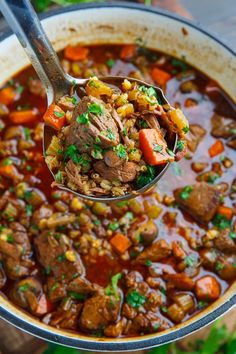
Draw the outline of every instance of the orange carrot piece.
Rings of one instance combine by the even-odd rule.
[[[19,95],[13,87],[6,87],[1,90],[0,91],[0,103],[8,106],[8,105],[12,103],[16,100]]]
[[[220,297],[221,289],[219,282],[212,276],[204,276],[196,281],[195,286],[195,291],[196,295],[199,300],[211,301],[215,300]]]
[[[51,104],[48,108],[43,117],[44,121],[55,129],[58,130],[59,130],[65,125],[66,119],[65,113],[60,107],[55,104]]]
[[[216,140],[215,142],[208,150],[210,157],[214,157],[220,154],[224,151],[224,145],[221,140]]]
[[[148,164],[153,166],[167,163],[168,162],[173,162],[174,160],[174,156],[170,156],[166,151],[167,147],[166,141],[165,141],[160,132],[156,129],[143,129],[139,131],[139,142],[140,148],[144,156],[144,159]],[[158,149],[160,150],[158,153]]]
[[[218,211],[217,209],[217,213],[225,217],[226,219],[231,220],[233,216],[233,212],[232,208],[225,206],[219,206]]]
[[[124,235],[120,233],[118,233],[114,235],[110,241],[110,243],[115,250],[119,253],[121,254],[125,253],[127,249],[131,246],[131,243],[129,239]]]
[[[165,86],[168,80],[169,81],[171,77],[171,75],[165,71],[158,68],[153,68],[151,72],[151,75],[153,79],[157,84],[161,86]]]
[[[64,53],[64,55],[66,59],[73,61],[77,61],[84,60],[87,58],[89,51],[89,49],[81,46],[79,45],[74,46],[70,45],[69,45],[65,48]]]
[[[14,178],[18,173],[18,172],[15,166],[11,164],[10,165],[0,166],[0,175],[8,178],[14,179]]]
[[[17,124],[21,124],[28,123],[33,121],[37,118],[38,114],[37,110],[31,109],[33,110],[26,110],[18,111],[14,111],[9,114],[9,118],[13,123]]]
[[[134,45],[124,45],[121,50],[120,54],[120,58],[124,60],[132,58],[135,54],[136,50],[136,46]]]

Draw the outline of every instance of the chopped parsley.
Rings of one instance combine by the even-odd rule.
[[[55,179],[57,183],[61,183],[62,181],[62,176],[61,171],[58,171],[55,176]]]
[[[18,287],[18,291],[22,292],[26,292],[29,288],[31,286],[27,283],[24,283],[26,284],[23,284]]]
[[[32,211],[33,207],[31,204],[27,204],[26,207],[26,214],[27,216],[31,216],[32,215]]]
[[[68,291],[68,296],[72,298],[72,299],[79,300],[84,300],[86,299],[86,295],[85,294],[81,294],[74,291]]]
[[[123,159],[127,159],[127,154],[125,146],[121,144],[118,144],[117,146],[112,149],[116,152],[117,156]]]
[[[214,173],[215,174],[210,174],[207,178],[207,182],[211,184],[213,184],[220,176],[218,174]]]
[[[24,90],[24,87],[21,85],[20,85],[16,88],[16,92],[20,94],[22,94]]]
[[[126,300],[129,305],[135,308],[138,308],[144,304],[146,300],[146,297],[138,292],[137,290],[133,290],[127,295]]]
[[[5,158],[2,163],[2,166],[8,166],[13,164],[13,162],[11,158]]]
[[[115,140],[115,136],[112,130],[113,129],[108,128],[107,131],[107,138],[110,140]]]
[[[116,299],[119,299],[118,288],[118,281],[122,278],[122,274],[120,273],[115,274],[117,275],[112,276],[111,280],[111,284],[106,287],[105,290],[105,294],[109,296],[115,296]]]
[[[79,152],[76,146],[74,145],[70,145],[68,146],[67,146],[64,152],[64,159],[70,159],[75,163],[79,164],[80,162],[80,158],[78,154]]]
[[[231,220],[228,220],[225,216],[220,214],[216,214],[213,220],[212,221],[213,225],[219,229],[219,230],[223,230],[227,228],[230,228],[231,224]]]
[[[100,143],[101,141],[101,139],[97,136],[95,139],[96,144],[97,143]]]
[[[127,128],[125,126],[123,130],[122,129],[122,134],[125,136],[129,135],[128,134]]]
[[[65,115],[65,113],[63,112],[55,111],[53,112],[55,117],[60,118],[64,117]]]
[[[108,228],[109,229],[113,231],[115,231],[119,228],[119,224],[120,223],[116,222],[111,223],[113,222],[109,223]]]
[[[14,241],[14,239],[12,235],[7,235],[6,238],[8,243],[13,243]]]
[[[143,119],[140,119],[139,123],[140,127],[145,129],[149,127],[147,122]]]
[[[230,231],[229,236],[230,238],[235,239],[236,239],[236,232]]]
[[[178,152],[179,150],[180,152],[183,151],[183,150],[185,146],[185,144],[182,140],[178,140],[177,145]]]
[[[147,94],[148,97],[157,97],[156,91],[154,87],[147,87],[143,85],[139,87],[139,91],[144,92],[146,94]]]
[[[173,58],[171,62],[172,66],[173,66],[180,69],[182,72],[186,72],[188,68],[187,64],[183,61],[175,58]]]
[[[160,327],[160,323],[154,323],[152,326],[154,330],[156,330]]]
[[[51,266],[47,266],[44,270],[44,272],[47,276],[48,275],[51,273]]]
[[[147,171],[139,174],[136,180],[137,186],[139,188],[141,188],[150,183],[155,178],[156,172],[155,168],[156,167],[147,165]]]
[[[185,133],[183,134],[187,134],[189,131],[189,127],[188,126],[184,126],[186,127],[182,128],[182,131]]]
[[[224,268],[224,264],[220,262],[216,262],[215,266],[215,270],[218,271],[222,270]]]
[[[24,126],[23,130],[25,138],[27,141],[31,139],[31,132],[29,128],[25,127]]]
[[[88,124],[90,123],[89,118],[88,112],[86,112],[82,114],[77,117],[76,120],[79,124]]]
[[[187,267],[192,267],[196,266],[198,262],[198,258],[197,255],[193,254],[188,256],[187,255],[184,259],[184,262]]]
[[[193,190],[193,187],[191,186],[185,186],[181,192],[180,194],[180,198],[183,200],[187,200],[189,198],[190,194]]]
[[[166,152],[172,157],[175,157],[175,153],[171,150],[168,148],[166,148]]]
[[[167,313],[168,311],[167,307],[166,306],[162,306],[161,308],[162,312]]]
[[[197,309],[202,309],[208,306],[208,302],[204,301],[199,301],[197,307],[199,308]]]
[[[115,60],[111,59],[108,59],[106,63],[106,65],[110,68],[112,68],[114,65],[115,64]]]
[[[153,150],[156,152],[161,153],[163,150],[163,146],[159,144],[154,144]]]
[[[103,110],[102,106],[98,105],[100,104],[95,103],[91,103],[88,107],[88,112],[96,115],[100,115],[103,114]]]
[[[57,256],[57,260],[60,262],[62,262],[66,260],[66,258],[65,254],[60,254],[62,255]]]
[[[145,261],[145,265],[149,267],[150,266],[152,265],[152,261],[148,259]]]

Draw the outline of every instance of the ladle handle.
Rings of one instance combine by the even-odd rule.
[[[59,97],[68,92],[69,81],[60,64],[58,57],[46,35],[35,11],[29,0],[0,0],[0,9],[8,23],[20,42],[22,46],[25,50],[31,62],[39,77],[45,86],[49,105],[55,98]]]

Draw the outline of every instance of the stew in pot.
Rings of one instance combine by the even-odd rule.
[[[236,225],[235,221],[236,199],[235,159],[236,137],[236,111],[234,105],[214,82],[185,62],[148,49],[140,45],[73,47],[68,46],[60,56],[64,70],[80,77],[102,76],[107,74],[130,76],[160,86],[165,90],[167,98],[178,108],[182,108],[190,122],[190,132],[187,138],[186,155],[177,165],[174,161],[156,189],[132,200],[109,204],[81,200],[70,193],[51,187],[52,179],[42,155],[42,117],[46,110],[46,99],[43,87],[32,68],[27,68],[0,89],[0,127],[1,131],[0,152],[0,210],[1,214],[0,235],[0,287],[3,294],[16,305],[48,325],[94,336],[127,337],[162,331],[186,320],[208,306],[222,295],[236,279]],[[180,140],[177,149],[184,154],[185,147]],[[60,147],[54,146],[55,154],[60,153]],[[151,178],[151,171],[147,170],[145,178]],[[142,128],[147,128],[145,119]]]

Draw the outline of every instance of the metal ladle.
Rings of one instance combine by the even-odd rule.
[[[28,56],[35,70],[46,89],[48,105],[56,101],[61,97],[70,92],[71,87],[76,85],[77,88],[84,88],[89,79],[74,78],[63,71],[58,57],[44,31],[35,11],[29,0],[0,0],[0,9],[8,23],[18,39]],[[157,168],[157,173],[155,178],[149,183],[140,189],[126,195],[115,197],[103,196],[99,197],[89,196],[76,192],[64,186],[59,187],[62,189],[71,192],[76,195],[93,201],[108,202],[124,200],[132,198],[143,193],[155,185],[168,169],[169,163],[165,165]],[[124,79],[149,87],[152,86],[135,78],[111,76],[109,77],[101,77],[100,80],[109,84],[120,86]],[[44,126],[44,133],[43,146],[45,152],[50,143],[52,136],[55,135],[55,130],[46,124]],[[156,91],[158,97],[162,103],[170,106],[162,91],[159,87],[153,86]],[[177,133],[174,137],[168,141],[168,146],[171,150],[175,151],[177,140]],[[54,173],[50,171],[55,179]]]

